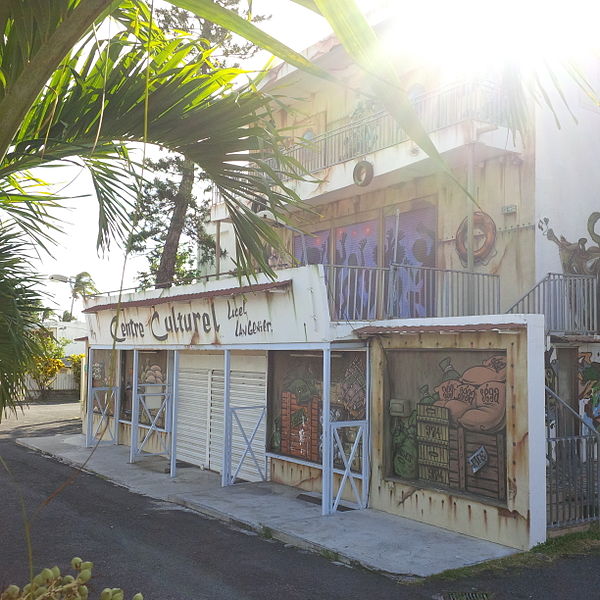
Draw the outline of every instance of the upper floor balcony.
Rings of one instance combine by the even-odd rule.
[[[294,159],[320,181],[291,181],[290,184],[305,201],[320,195],[323,201],[334,200],[346,193],[344,189],[354,185],[352,172],[357,159],[367,159],[373,164],[375,179],[369,187],[369,191],[408,179],[433,173],[437,166],[409,137],[394,118],[385,110],[357,120],[347,119],[333,123],[327,131],[311,139],[304,139],[283,152]],[[413,104],[418,117],[440,153],[451,166],[464,163],[466,146],[475,145],[477,161],[484,160],[510,152],[519,153],[523,149],[508,130],[508,107],[506,97],[498,86],[490,83],[474,82],[463,82],[416,97]],[[222,201],[217,189],[213,194],[212,204],[215,209]],[[272,160],[271,168],[278,168]]]
[[[305,140],[284,152],[303,165],[308,172],[314,174],[339,164],[368,155],[387,148],[410,141],[409,137],[393,117],[387,111],[383,110],[370,116],[354,121],[347,119],[342,122],[338,122],[326,132],[310,140]],[[463,83],[418,96],[413,103],[416,114],[427,132],[431,134],[468,122],[474,122],[484,125],[496,127],[505,127],[507,123],[507,107],[505,98],[497,86],[491,84],[475,83]],[[411,152],[416,155],[414,147]]]

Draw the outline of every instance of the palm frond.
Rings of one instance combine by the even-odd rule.
[[[39,321],[42,310],[42,295],[35,289],[40,279],[35,274],[27,257],[32,247],[25,242],[14,227],[0,225],[0,333],[0,399],[0,421],[7,410],[15,410],[20,401],[24,399],[26,377],[35,356],[39,351],[39,337],[36,333],[40,327]]]

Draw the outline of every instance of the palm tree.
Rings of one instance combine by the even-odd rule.
[[[69,282],[71,286],[71,305],[69,313],[73,318],[73,313],[74,303],[77,298],[82,298],[86,295],[97,293],[98,291],[89,273],[84,271],[77,274],[69,279]]]
[[[61,224],[52,211],[63,199],[51,194],[31,169],[78,161],[91,173],[100,210],[98,246],[105,249],[112,240],[126,241],[132,229],[127,215],[133,211],[141,173],[131,158],[128,145],[133,142],[156,143],[196,162],[221,190],[234,216],[233,222],[240,240],[240,270],[252,271],[252,256],[257,257],[257,267],[270,270],[261,253],[263,243],[277,245],[277,235],[246,206],[250,201],[262,201],[279,214],[294,196],[281,181],[278,172],[268,167],[266,160],[276,155],[280,139],[269,120],[270,97],[257,91],[253,83],[233,88],[239,69],[213,69],[209,51],[187,37],[169,39],[153,24],[148,7],[142,1],[123,1],[112,14],[112,28],[119,32],[101,40],[95,23],[113,2],[94,0],[43,0],[39,3],[10,0],[0,5],[0,192],[0,302],[3,315],[0,325],[0,415],[18,399],[36,343],[32,331],[39,321],[39,295],[34,288],[36,279],[26,254],[45,249]],[[265,170],[280,187],[273,189],[264,177]]]

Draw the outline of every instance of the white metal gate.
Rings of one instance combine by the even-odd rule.
[[[118,358],[118,351],[104,350],[98,350],[92,348],[88,349],[88,360],[86,422],[86,448],[99,444],[118,444],[118,421],[115,417],[119,411],[119,372],[120,362]]]

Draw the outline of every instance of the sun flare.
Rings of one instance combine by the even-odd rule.
[[[507,63],[518,64],[523,70],[534,69],[543,64],[600,54],[600,36],[597,31],[600,20],[600,2],[587,0],[574,0],[570,2],[552,2],[537,0],[505,0],[501,3],[484,0],[421,0],[417,2],[394,2],[387,5],[388,10],[392,10],[396,26],[389,28],[384,37],[387,51],[399,58],[403,56],[432,64],[449,71],[463,74],[500,66]]]

